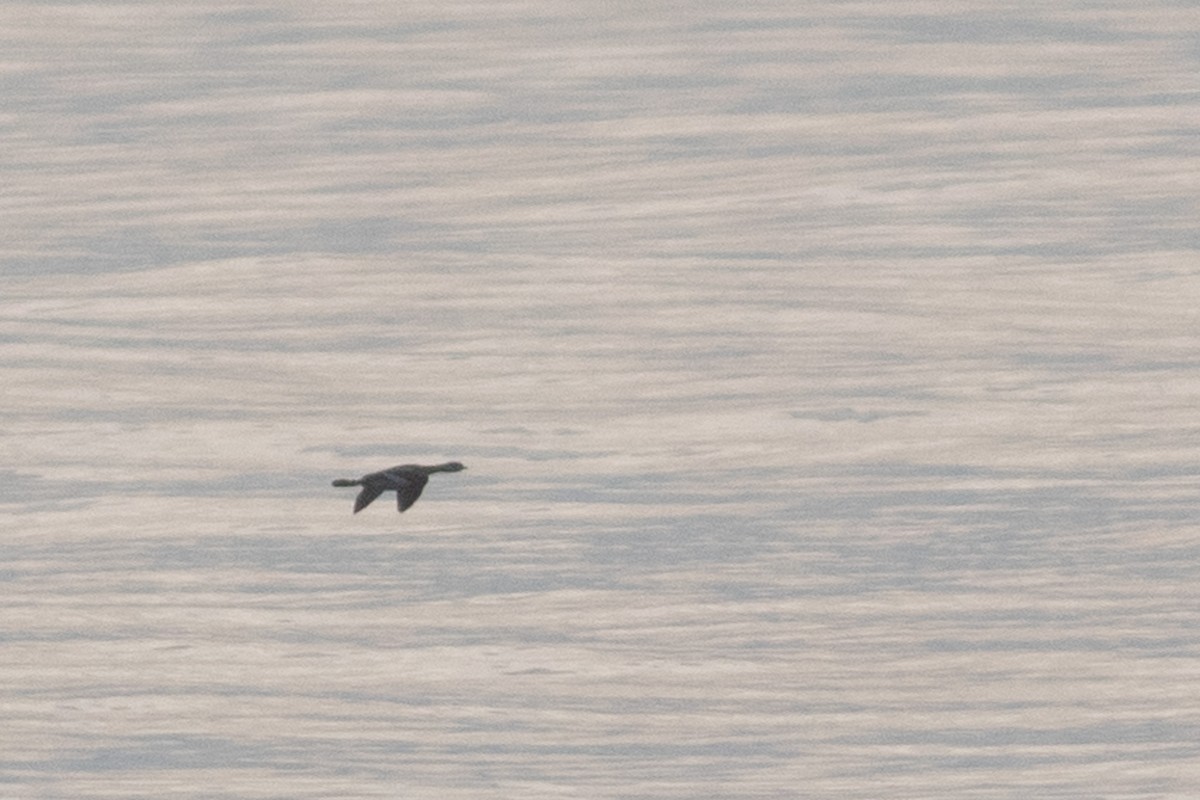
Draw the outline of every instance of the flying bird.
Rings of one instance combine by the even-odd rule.
[[[353,513],[357,513],[366,507],[386,491],[397,491],[398,512],[403,512],[414,504],[421,494],[431,474],[438,472],[457,472],[465,469],[464,465],[458,462],[448,462],[443,464],[431,466],[411,465],[402,465],[366,475],[358,479],[337,479],[332,482],[333,487],[361,486],[362,489],[356,498]]]

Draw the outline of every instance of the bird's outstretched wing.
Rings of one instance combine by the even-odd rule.
[[[399,512],[403,512],[414,504],[421,494],[428,481],[428,476],[417,473],[405,473],[397,476],[397,500]]]
[[[353,513],[357,513],[366,507],[377,498],[385,491],[385,487],[374,485],[364,485],[362,491],[357,495]]]

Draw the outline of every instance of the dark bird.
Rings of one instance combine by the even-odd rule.
[[[402,465],[366,475],[358,479],[337,479],[332,482],[333,487],[363,486],[356,499],[353,513],[357,513],[366,507],[384,492],[392,490],[397,491],[398,512],[403,512],[414,504],[421,494],[431,474],[438,472],[457,472],[465,469],[464,465],[458,462],[449,462],[432,466],[410,465]]]

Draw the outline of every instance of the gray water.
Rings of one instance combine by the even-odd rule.
[[[621,2],[212,2],[12,3],[0,8],[0,170],[5,234],[0,248],[0,455],[0,796],[7,798],[1190,798],[1200,794],[1198,454],[1200,98],[1197,17],[1192,3]],[[468,471],[434,476],[421,500],[401,517],[388,497],[352,516],[353,492],[328,483],[398,463],[453,460]]]

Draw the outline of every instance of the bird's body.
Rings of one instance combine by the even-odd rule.
[[[358,513],[386,491],[393,490],[397,492],[398,512],[403,512],[414,504],[419,497],[431,474],[438,472],[457,472],[466,468],[460,462],[448,462],[443,464],[430,466],[412,465],[402,465],[366,475],[358,479],[337,479],[331,484],[336,487],[361,486],[362,488],[356,499],[353,513]]]

